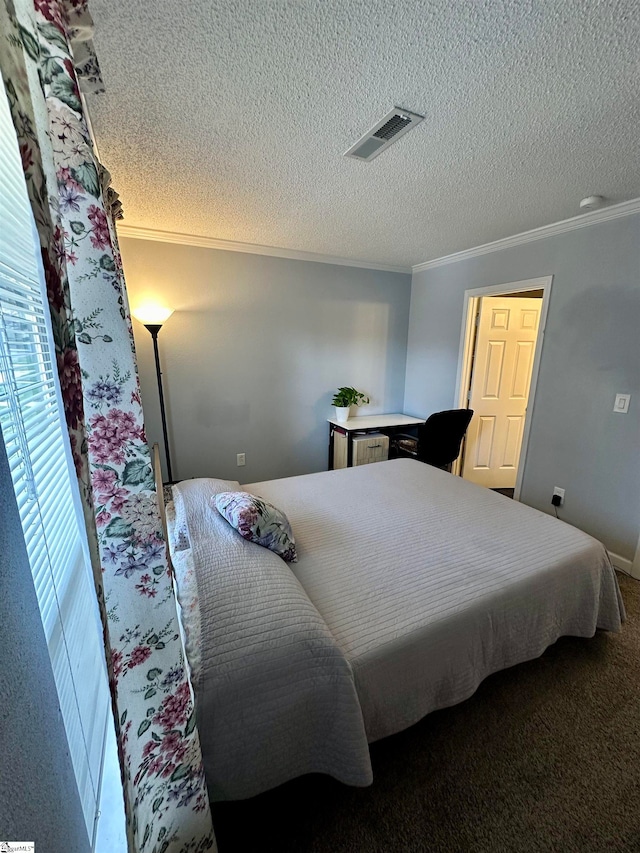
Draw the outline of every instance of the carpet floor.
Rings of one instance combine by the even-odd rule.
[[[512,488],[495,488],[491,490],[506,496],[513,499],[515,490]]]
[[[620,634],[598,633],[592,639],[562,638],[538,659],[488,677],[469,701],[431,714],[411,729],[372,745],[374,784],[366,789],[349,788],[325,776],[307,776],[247,801],[214,805],[214,820],[220,853],[412,853],[491,853],[640,851],[640,582],[618,575],[628,614]]]

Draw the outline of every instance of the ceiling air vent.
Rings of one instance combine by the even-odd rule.
[[[343,155],[361,160],[370,161],[396,141],[405,133],[423,120],[424,116],[396,107],[386,115],[367,133]]]

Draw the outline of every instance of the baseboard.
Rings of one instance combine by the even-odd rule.
[[[640,579],[634,572],[633,567],[633,561],[609,551],[608,554],[613,566],[628,575],[637,579]]]

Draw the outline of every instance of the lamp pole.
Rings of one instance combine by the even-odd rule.
[[[153,341],[160,407],[166,459],[168,479],[168,483],[173,481],[172,474],[166,418],[162,380],[162,374],[159,355],[158,342],[158,334],[163,324],[145,324],[144,325],[151,334]]]

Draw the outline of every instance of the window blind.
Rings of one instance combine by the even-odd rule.
[[[89,838],[94,840],[109,697],[100,626],[76,481],[63,414],[41,264],[19,151],[4,90],[0,83],[0,420],[40,611]]]

